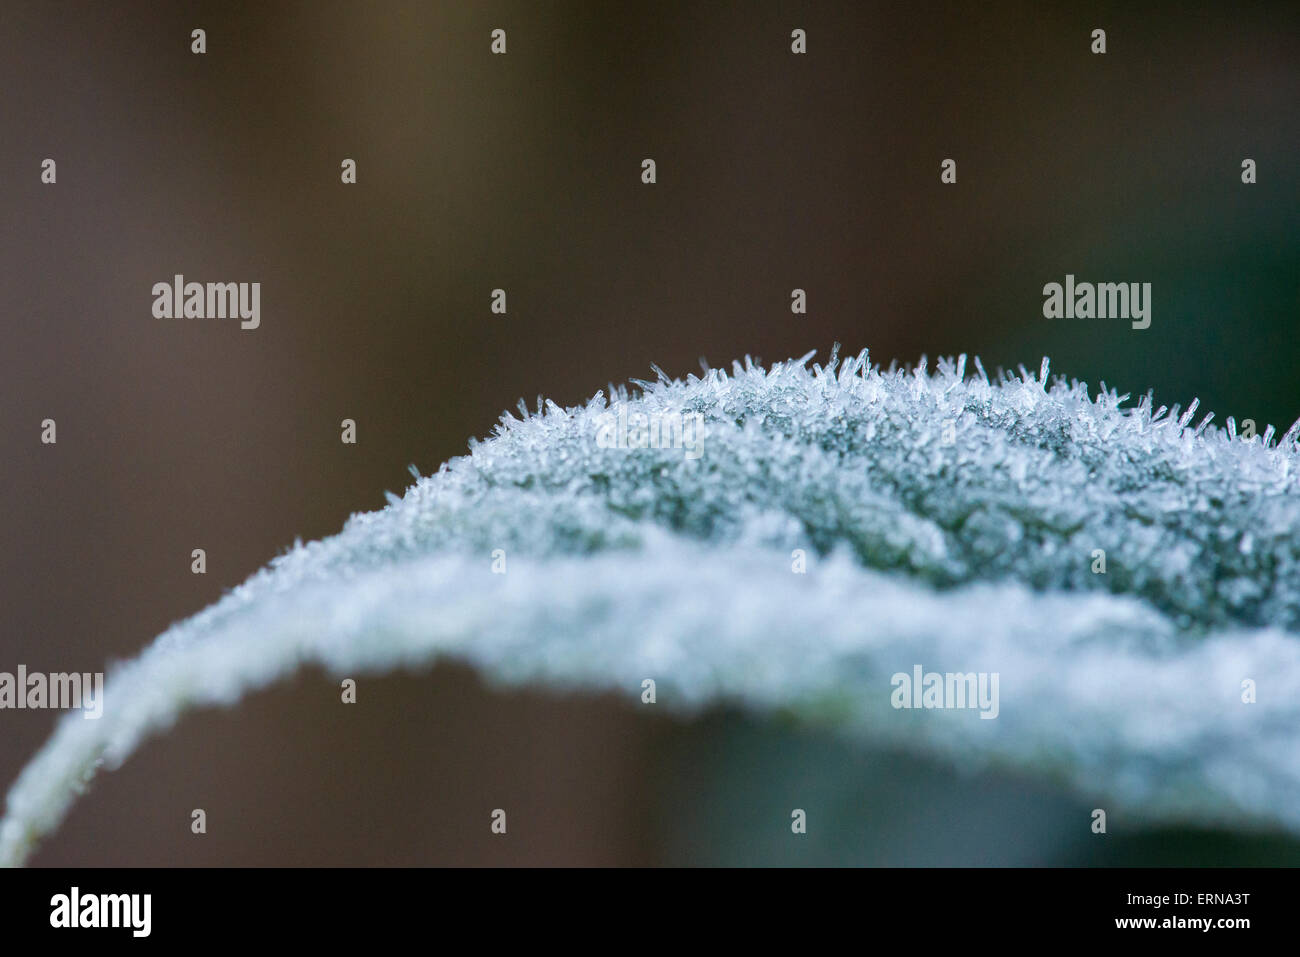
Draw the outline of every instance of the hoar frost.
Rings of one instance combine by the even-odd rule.
[[[745,364],[598,394],[583,406],[503,417],[493,437],[414,485],[382,511],[353,516],[338,536],[294,547],[208,609],[170,629],[136,659],[111,672],[101,721],[65,720],[12,786],[0,832],[0,863],[22,863],[38,839],[55,828],[97,767],[120,765],[146,734],[167,726],[188,707],[229,703],[312,662],[345,677],[456,658],[497,682],[624,692],[635,702],[644,676],[656,679],[658,703],[686,714],[716,704],[798,714],[875,747],[903,747],[958,766],[995,762],[1039,774],[1147,820],[1300,830],[1300,495],[1295,425],[1275,444],[1273,429],[1249,439],[1183,411],[1070,382],[1024,371],[991,381],[978,362],[968,377],[965,356],[908,371],[872,367],[865,352],[843,361]],[[939,673],[1000,675],[997,719],[981,721],[979,709],[898,710],[891,705],[891,677],[920,663]],[[598,441],[599,427],[657,421],[667,441]]]

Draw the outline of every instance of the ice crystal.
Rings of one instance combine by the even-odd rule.
[[[764,367],[754,362],[598,393],[581,408],[546,403],[503,419],[492,436],[374,513],[354,515],[336,537],[294,547],[208,609],[177,625],[109,677],[102,720],[68,716],[12,787],[0,833],[0,862],[22,863],[35,841],[55,828],[95,768],[120,765],[145,735],[167,726],[188,707],[230,703],[310,662],[347,676],[454,659],[471,663],[492,682],[620,691],[637,701],[643,677],[656,679],[658,703],[684,713],[720,704],[797,714],[872,746],[905,747],[960,766],[997,762],[1042,775],[1152,820],[1300,830],[1300,428],[1248,438],[1184,411],[1117,394],[1027,370],[990,379],[978,361],[941,360],[936,371],[874,368],[865,353],[821,366],[804,359]],[[1001,706],[996,721],[969,711],[894,710],[890,676],[919,664],[929,671],[999,673]],[[647,448],[612,447],[598,437],[613,415],[703,416],[702,454],[692,458],[670,442]]]

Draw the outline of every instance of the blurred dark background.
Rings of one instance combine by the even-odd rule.
[[[1010,369],[1051,355],[1053,371],[1121,389],[1283,427],[1298,417],[1300,15],[1297,5],[802,3],[41,3],[7,0],[0,9],[0,323],[0,436],[5,454],[0,502],[0,670],[98,671],[219,597],[296,539],[322,537],[409,484],[408,463],[428,474],[523,396],[573,404],[656,363],[675,376],[746,355],[779,360],[838,342],[884,362],[966,352]],[[688,726],[615,701],[492,691],[452,664],[426,674],[362,680],[358,705],[341,707],[336,683],[311,671],[230,711],[197,712],[96,784],[35,864],[810,863],[1268,863],[1300,860],[1288,841],[1173,831],[1088,841],[1087,804],[1003,774],[952,785],[953,773],[901,755],[866,755],[810,732],[718,712]],[[1143,332],[1119,320],[1044,320],[1041,287],[1069,272],[1081,280],[1152,282],[1153,323]],[[261,281],[262,324],[153,319],[151,286],[178,273],[197,281]],[[6,788],[53,727],[51,712],[0,712],[0,785]],[[785,842],[791,806],[862,820],[858,831]],[[489,835],[488,813],[508,809],[509,837]],[[190,809],[207,810],[209,834],[190,835]],[[57,420],[58,445],[39,443],[41,419]],[[340,419],[357,420],[357,445],[339,443]],[[490,55],[490,30],[507,30],[508,54]],[[491,289],[507,291],[508,315],[489,312]],[[358,161],[358,184],[340,184],[342,159]],[[791,29],[807,30],[808,54],[791,54]],[[1107,54],[1090,54],[1090,31],[1107,30]],[[43,158],[57,160],[57,185],[39,182]],[[808,293],[808,315],[790,313],[794,287]],[[208,574],[190,574],[195,547],[207,549]],[[958,161],[956,186],[938,181],[946,157]],[[207,54],[190,53],[193,28],[207,31]],[[1240,182],[1245,157],[1258,162],[1258,184]],[[640,183],[645,157],[657,162],[658,184]]]

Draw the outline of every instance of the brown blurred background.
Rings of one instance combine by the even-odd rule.
[[[320,538],[409,484],[408,463],[428,474],[524,395],[572,404],[658,364],[674,376],[750,354],[773,361],[840,342],[884,362],[968,351],[991,368],[1053,357],[1053,370],[1132,391],[1285,427],[1300,414],[1297,370],[1300,42],[1296,5],[1104,4],[653,3],[6,3],[0,11],[0,223],[0,435],[5,455],[0,511],[0,670],[102,670],[233,587],[297,538]],[[462,667],[362,681],[358,706],[342,708],[335,683],[311,672],[228,711],[197,712],[97,784],[35,864],[826,863],[1266,862],[1297,859],[1295,847],[1275,838],[1161,832],[1103,848],[1060,837],[1082,804],[1012,777],[967,780],[955,798],[949,772],[902,756],[868,756],[810,733],[718,713],[692,725],[647,716],[616,700],[492,692]],[[1065,276],[1153,283],[1153,325],[1042,319],[1042,285]],[[261,281],[262,325],[153,319],[151,286],[178,273],[199,281]],[[50,712],[0,712],[0,785],[7,786],[54,725]],[[794,805],[814,813],[861,814],[859,832],[790,848],[758,834],[773,814],[780,834]],[[509,810],[509,838],[489,835],[489,811]],[[40,421],[57,419],[58,445],[40,445]],[[489,31],[507,30],[508,54],[489,54]],[[808,315],[790,314],[792,288],[808,290]],[[190,550],[207,549],[208,574],[190,574]],[[194,807],[208,811],[209,834],[189,834]],[[958,160],[958,184],[939,184],[943,158]],[[338,441],[343,417],[359,423],[355,447]],[[1089,53],[1092,28],[1107,29],[1108,53]],[[507,291],[508,315],[489,312],[491,289]],[[358,161],[358,184],[340,184],[342,159]],[[1244,157],[1258,161],[1258,185],[1240,183]],[[57,160],[57,185],[39,182],[43,158]],[[807,30],[809,53],[790,53],[793,28]],[[657,160],[658,184],[640,183],[644,157]],[[193,28],[207,30],[207,54],[189,52]]]

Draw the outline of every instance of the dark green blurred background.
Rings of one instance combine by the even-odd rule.
[[[0,670],[99,670],[220,596],[297,538],[323,537],[408,484],[407,464],[429,473],[524,395],[572,404],[658,364],[675,376],[746,355],[779,360],[838,342],[885,362],[967,351],[992,368],[1053,358],[1053,371],[1120,388],[1284,428],[1300,415],[1295,335],[1299,316],[1300,7],[1273,5],[747,3],[6,3],[0,9],[0,224],[0,403],[5,462],[0,507]],[[714,714],[697,726],[650,718],[617,701],[488,692],[467,670],[442,666],[431,675],[364,680],[356,708],[339,706],[336,685],[316,673],[255,697],[238,711],[197,713],[99,782],[36,864],[848,862],[879,863],[1300,862],[1294,845],[1272,837],[1140,832],[1115,819],[1104,842],[1086,834],[1088,807],[1038,783],[993,774],[970,782],[904,756],[868,757],[817,735]],[[261,281],[262,327],[152,319],[150,286],[178,272],[198,281]],[[1153,283],[1153,325],[1140,333],[1119,320],[1044,320],[1041,287],[1070,273],[1082,280]],[[53,726],[49,713],[0,713],[0,781],[6,787]],[[809,807],[810,840],[791,851],[788,807]],[[493,807],[511,812],[508,840],[488,834]],[[857,816],[852,832],[818,833],[816,822]],[[489,30],[507,29],[508,54],[489,55]],[[209,835],[189,834],[193,807],[208,810]],[[58,446],[38,443],[44,417],[58,420]],[[343,417],[358,421],[358,445],[338,442]],[[189,573],[193,547],[207,549],[208,575]],[[507,290],[508,315],[490,314],[489,292]],[[57,159],[57,185],[39,183],[42,158]],[[357,159],[358,185],[338,181],[344,157]],[[808,315],[789,312],[794,287],[808,290]],[[958,160],[957,185],[938,182],[945,157]],[[793,28],[807,30],[808,55],[790,54]],[[1094,27],[1107,30],[1108,53],[1088,52]],[[193,28],[207,30],[207,54],[189,53]],[[644,157],[658,162],[658,184],[640,183]],[[1245,157],[1258,162],[1258,184],[1240,183]]]

